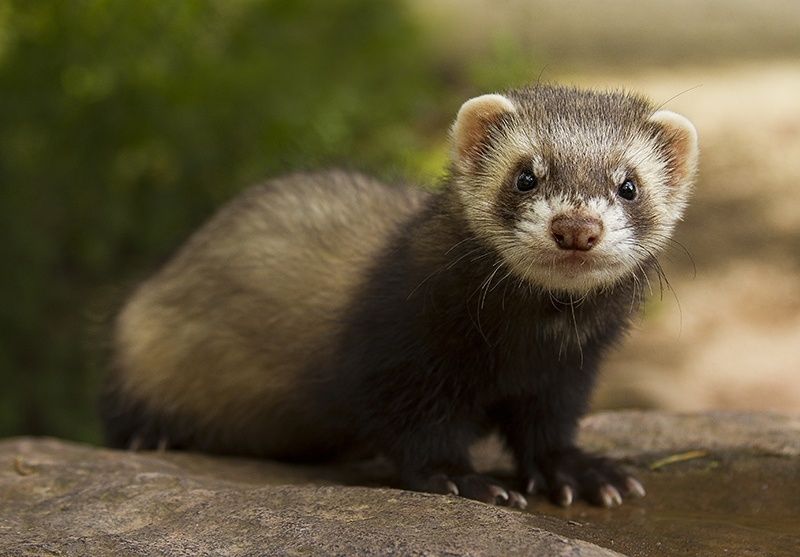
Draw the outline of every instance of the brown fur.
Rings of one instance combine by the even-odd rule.
[[[119,316],[115,333],[116,363],[120,390],[151,407],[194,423],[192,427],[212,433],[205,444],[222,451],[268,453],[290,452],[320,435],[318,427],[306,433],[305,424],[319,425],[318,402],[303,399],[313,378],[301,374],[308,355],[322,358],[333,349],[330,331],[336,328],[359,280],[400,222],[419,208],[426,195],[418,190],[393,188],[357,174],[332,172],[293,175],[253,188],[222,210],[191,238],[172,260],[134,293]],[[286,424],[293,424],[290,436],[285,435]]]

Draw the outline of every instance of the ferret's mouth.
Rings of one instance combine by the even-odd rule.
[[[508,259],[517,273],[532,283],[551,291],[561,291],[575,293],[584,293],[597,289],[615,282],[630,271],[624,260],[614,251],[608,249],[572,250],[553,248],[535,251],[532,255],[529,251],[524,258],[520,256],[522,252],[518,251],[509,253],[513,258]]]
[[[612,268],[618,266],[618,262],[603,256],[595,254],[590,251],[566,250],[557,254],[554,260],[554,265],[563,272],[570,275],[576,275],[600,271]]]

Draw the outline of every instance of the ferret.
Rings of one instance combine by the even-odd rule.
[[[117,447],[172,448],[300,461],[334,458],[353,453],[383,455],[396,465],[399,483],[405,488],[524,508],[527,494],[542,493],[565,507],[578,498],[607,507],[621,504],[624,497],[645,495],[642,484],[613,461],[581,450],[575,443],[577,422],[585,412],[603,354],[621,338],[641,304],[648,277],[686,206],[698,160],[697,132],[685,117],[657,107],[638,94],[539,84],[470,99],[461,106],[451,130],[451,162],[437,192],[384,183],[357,173],[338,171],[290,174],[244,191],[202,226],[156,274],[137,289],[120,311],[113,327],[113,370],[103,400],[103,418],[109,444]],[[504,483],[475,471],[467,451],[476,440],[493,432],[502,436],[516,463],[517,481]]]

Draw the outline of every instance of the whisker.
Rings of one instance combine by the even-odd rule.
[[[571,294],[570,297],[570,306],[573,324],[576,337],[576,341],[578,345],[579,355],[580,360],[579,369],[583,368],[584,361],[584,357],[583,353],[581,340],[578,328],[577,321],[575,313],[575,308]]]

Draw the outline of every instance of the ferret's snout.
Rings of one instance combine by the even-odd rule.
[[[550,232],[555,242],[560,249],[586,251],[592,249],[599,241],[603,233],[603,223],[598,217],[582,214],[562,214],[553,218],[550,225]]]

